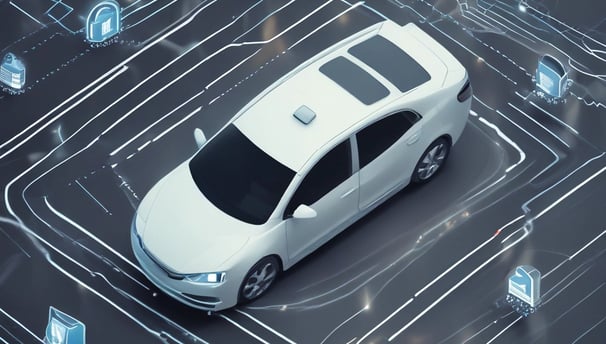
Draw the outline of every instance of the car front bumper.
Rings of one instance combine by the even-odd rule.
[[[209,283],[207,284],[196,283],[180,278],[171,277],[168,271],[161,267],[145,250],[137,233],[136,226],[136,214],[131,225],[131,245],[135,256],[144,273],[148,279],[162,291],[177,300],[192,307],[204,310],[217,311],[235,306],[237,303],[239,287],[241,281],[232,277],[228,272],[223,282],[214,284]]]

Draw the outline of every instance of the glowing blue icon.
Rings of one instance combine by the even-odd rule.
[[[85,325],[76,319],[58,310],[51,306],[49,310],[49,318],[44,340],[44,344],[85,344]]]
[[[568,83],[568,74],[563,65],[553,57],[548,55],[544,55],[539,60],[538,67],[536,73],[536,86],[547,94],[547,95],[558,98],[563,97],[567,89]]]
[[[537,307],[540,302],[540,286],[541,274],[536,268],[526,265],[518,266],[513,274],[509,278],[508,290],[509,294],[519,299],[534,308]]]
[[[90,12],[87,18],[86,25],[86,39],[95,43],[102,42],[110,38],[119,33],[120,29],[120,8],[117,2],[111,0],[107,0],[96,5]]]
[[[0,82],[6,85],[15,89],[20,89],[24,86],[25,82],[25,76],[26,70],[24,64],[11,53],[7,53],[3,59],[0,68]]]

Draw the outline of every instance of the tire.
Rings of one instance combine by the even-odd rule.
[[[426,183],[429,181],[436,175],[445,163],[449,155],[451,144],[446,138],[442,137],[434,141],[425,151],[416,165],[411,179],[413,183],[420,184]]]
[[[258,298],[268,290],[275,281],[280,271],[280,265],[278,260],[273,256],[269,256],[262,259],[258,262],[249,270],[241,284],[238,297],[239,303],[247,303]]]

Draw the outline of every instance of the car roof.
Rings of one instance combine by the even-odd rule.
[[[408,30],[421,30],[411,24],[402,27],[389,20],[375,25],[362,32],[336,44],[300,66],[270,87],[265,93],[259,96],[237,116],[234,122],[240,131],[260,148],[281,163],[298,173],[317,150],[362,120],[368,120],[371,115],[395,100],[420,88],[426,88],[428,84],[441,83],[446,72],[444,64],[421,43],[411,35],[405,35]],[[404,66],[400,60],[398,66],[375,66],[375,70],[359,59],[371,64],[378,62],[369,51],[385,43],[401,48],[409,58]],[[410,71],[410,80],[402,80],[403,73],[388,73],[395,67]],[[301,108],[305,117],[300,120],[293,115]],[[371,55],[369,61],[365,55]]]

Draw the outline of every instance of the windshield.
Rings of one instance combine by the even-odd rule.
[[[278,203],[288,185],[296,173],[275,160],[255,145],[231,123],[199,151],[189,163],[190,170],[195,183],[208,200],[225,213],[240,220],[253,224],[262,224],[266,222]]]

